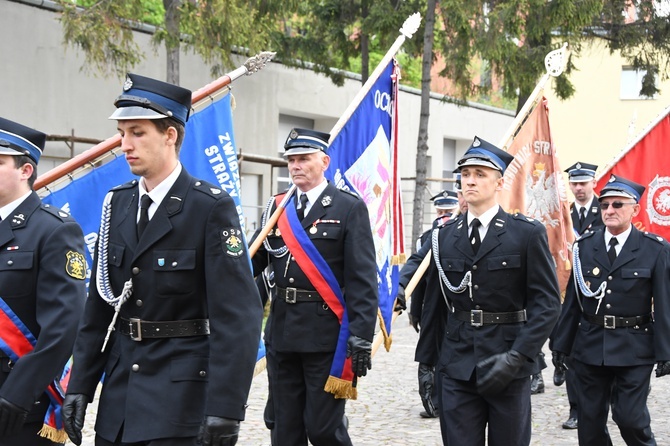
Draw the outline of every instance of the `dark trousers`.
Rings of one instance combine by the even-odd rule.
[[[531,415],[530,382],[528,378],[513,380],[503,392],[492,396],[483,396],[478,393],[475,377],[468,381],[456,380],[448,377],[444,372],[440,372],[440,395],[439,406],[441,431],[444,444],[464,446],[484,446],[486,442],[485,432],[488,424],[488,446],[522,446],[530,444],[531,432]]]
[[[272,446],[294,446],[307,445],[307,437],[314,446],[350,446],[352,443],[344,423],[345,399],[337,399],[330,393],[323,391],[328,377],[333,357],[333,353],[304,353],[278,352],[268,349],[266,354],[274,411],[274,428],[272,432]]]
[[[111,442],[96,435],[95,440],[95,446],[195,446],[197,445],[195,437],[179,438],[172,438],[158,439],[140,442],[126,443],[119,441]]]
[[[19,433],[9,438],[0,439],[0,446],[54,446],[61,445],[64,443],[56,443],[38,435],[38,433],[41,429],[43,425],[43,422],[26,423]]]
[[[568,370],[566,372],[566,378],[565,382],[566,390],[570,408],[569,418],[577,418],[578,412],[578,396],[579,394],[577,377],[571,357],[566,357],[566,365],[568,366]]]
[[[622,437],[628,446],[649,446],[656,445],[650,426],[650,417],[647,406],[647,396],[653,365],[646,365],[626,367],[602,366],[592,366],[573,359],[573,364],[576,372],[579,389],[578,435],[580,446],[608,446],[612,444],[606,425],[609,411],[612,392],[618,394],[617,403],[612,408],[612,417],[619,428]]]

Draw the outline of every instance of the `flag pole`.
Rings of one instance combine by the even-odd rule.
[[[499,143],[500,148],[507,150],[514,138],[518,130],[534,107],[542,93],[546,84],[550,78],[559,76],[564,70],[566,65],[568,52],[567,43],[564,43],[561,48],[549,52],[545,57],[545,67],[546,71],[526,101],[510,127]],[[431,250],[426,255],[413,275],[405,290],[405,296],[408,301],[411,297],[412,293],[430,265]],[[375,338],[373,345],[373,355],[378,348],[382,341]],[[393,312],[392,321],[396,319],[400,312]]]
[[[329,144],[333,141],[353,114],[365,97],[407,38],[411,38],[420,25],[421,17],[418,12],[409,16],[405,21],[399,31],[400,34],[372,73],[356,95],[345,111],[340,117],[330,132]],[[249,252],[250,256],[253,257],[283,212],[288,201],[295,191],[297,187],[293,184],[280,204],[275,210],[250,247]]]
[[[88,164],[94,163],[96,159],[104,155],[120,145],[121,140],[119,135],[117,134],[74,157],[55,168],[50,170],[37,178],[34,185],[34,189],[38,190],[66,176],[70,175],[76,170]],[[223,88],[227,86],[243,75],[250,75],[256,73],[261,69],[273,58],[276,53],[272,52],[262,52],[247,59],[243,65],[233,71],[222,76],[213,82],[192,93],[192,103],[195,104],[212,95]]]

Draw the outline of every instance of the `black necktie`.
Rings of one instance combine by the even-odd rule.
[[[300,195],[300,208],[297,210],[298,218],[302,221],[304,218],[306,207],[308,200],[307,195],[303,193],[303,194]]]
[[[141,198],[140,205],[140,215],[137,227],[137,234],[139,239],[144,231],[149,221],[148,210],[152,202],[152,200],[148,194],[144,194]]]
[[[618,243],[618,241],[616,237],[612,237],[609,242],[609,249],[607,253],[611,266],[614,262],[617,256],[615,247]]]
[[[585,218],[586,208],[584,207],[582,207],[579,212],[579,222],[580,226],[583,225]]]
[[[478,251],[481,244],[480,234],[479,233],[479,228],[481,223],[476,217],[471,223],[471,228],[470,241],[474,252],[476,255]]]

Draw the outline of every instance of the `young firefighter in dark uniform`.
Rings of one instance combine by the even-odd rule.
[[[305,129],[293,129],[284,146],[290,175],[297,188],[278,221],[253,259],[255,272],[260,273],[269,263],[273,264],[276,291],[265,333],[267,360],[274,410],[273,446],[283,446],[313,445],[352,445],[344,420],[345,398],[356,398],[356,378],[366,374],[371,365],[371,346],[378,309],[377,272],[374,246],[367,208],[363,200],[352,194],[338,189],[323,177],[330,161],[327,153],[329,134]],[[264,222],[272,214],[283,195],[271,199],[264,215]]]
[[[503,173],[514,157],[477,137],[459,162],[462,192],[468,204],[468,212],[434,231],[424,252],[432,251],[431,263],[427,272],[427,291],[424,304],[425,310],[441,315],[451,311],[445,321],[438,318],[433,323],[446,324],[437,368],[441,390],[439,409],[443,440],[447,445],[484,445],[487,428],[489,445],[529,445],[531,435],[530,375],[536,367],[534,361],[558,318],[560,303],[558,284],[545,229],[541,223],[520,214],[509,215],[496,203],[496,195],[503,187]],[[408,263],[409,271],[417,266]]]
[[[142,178],[114,188],[105,199],[95,263],[83,319],[74,349],[74,366],[64,405],[66,428],[72,441],[79,445],[86,406],[90,402],[103,372],[104,378],[95,427],[97,445],[191,446],[199,436],[203,445],[235,445],[244,414],[260,338],[262,307],[241,233],[239,217],[233,199],[219,188],[190,176],[179,162],[178,155],[191,105],[191,91],[146,77],[129,74],[113,115],[121,135],[121,148],[132,172]],[[120,311],[114,325],[110,327],[116,309]],[[105,341],[109,327],[115,329]]]
[[[580,236],[588,230],[593,230],[603,226],[600,209],[597,196],[595,195],[594,190],[596,184],[595,175],[598,166],[596,165],[578,162],[564,171],[568,173],[569,179],[569,186],[576,200],[571,204],[570,208],[573,227],[576,236]]]
[[[0,446],[48,445],[63,444],[66,438],[63,431],[58,432],[58,427],[45,424],[45,415],[51,404],[46,389],[62,376],[64,366],[70,356],[86,295],[85,281],[86,265],[82,230],[72,217],[59,209],[43,204],[32,188],[37,175],[37,167],[46,139],[46,134],[0,117]]]
[[[595,176],[598,165],[578,162],[564,171],[568,173],[570,188],[575,198],[575,202],[570,207],[574,233],[577,238],[588,231],[594,231],[603,226],[598,199],[593,190],[596,184]],[[567,371],[560,362],[555,363],[554,376],[554,385],[560,385],[565,381],[570,408],[569,418],[561,425],[565,429],[578,429],[578,391],[574,368],[571,363],[571,357],[566,357],[565,362]]]
[[[412,294],[409,316],[410,323],[420,335],[417,344],[415,352],[415,361],[419,363],[418,374],[419,392],[425,411],[420,412],[421,418],[437,418],[438,396],[435,381],[435,367],[437,363],[437,346],[433,336],[420,332],[420,327],[425,315],[426,320],[434,315],[423,313],[423,305],[425,289],[425,280],[421,280]],[[438,217],[433,221],[432,228],[423,233],[417,243],[417,252],[429,238],[433,229],[445,223],[459,206],[458,193],[450,190],[445,190],[431,198]]]
[[[640,210],[639,202],[646,187],[613,174],[602,190],[599,199],[605,227],[583,235],[573,245],[573,269],[552,347],[556,361],[560,363],[566,355],[571,355],[579,390],[578,413],[578,433],[580,445],[596,446],[612,444],[606,425],[612,393],[617,393],[617,403],[612,408],[612,417],[627,445],[656,445],[650,426],[650,416],[646,405],[651,373],[655,363],[657,378],[670,373],[670,305],[668,301],[670,274],[670,246],[663,238],[651,233],[639,231],[631,222]]]

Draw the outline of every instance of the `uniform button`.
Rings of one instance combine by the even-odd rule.
[[[7,263],[7,265],[12,266],[14,262],[11,260],[10,259]]]
[[[477,265],[473,265],[472,268],[472,270],[477,270],[478,266],[477,268]]]
[[[135,267],[132,268],[132,274],[135,275],[139,274],[140,270],[140,268],[135,266]]]
[[[295,279],[294,281],[294,278],[289,278],[289,283],[294,283]]]
[[[173,263],[172,261],[172,267],[174,268],[178,266],[178,262],[174,261]]]
[[[606,308],[609,309],[611,308],[611,304],[606,304]]]
[[[614,278],[612,276],[608,276],[607,280],[610,281]]]
[[[327,232],[323,232],[322,234],[323,236],[327,236]]]
[[[136,302],[136,306],[141,307],[143,305],[143,301],[139,299],[137,299]]]
[[[479,286],[478,285],[474,285],[474,289],[477,290],[478,290]]]
[[[638,274],[638,272],[634,272],[634,275],[637,276]]]
[[[475,309],[476,308],[478,311],[480,309],[480,305],[476,305]]]
[[[205,370],[201,370],[199,373],[200,378],[201,377],[205,377],[207,376],[207,372]]]
[[[502,266],[507,266],[507,262],[503,261],[502,264]]]
[[[607,292],[607,294],[611,294],[612,291],[608,289]]]
[[[131,369],[132,369],[133,372],[138,372],[140,368],[138,364],[133,364]]]
[[[195,184],[195,186],[200,186],[201,184],[200,180],[199,182],[198,180]]]

